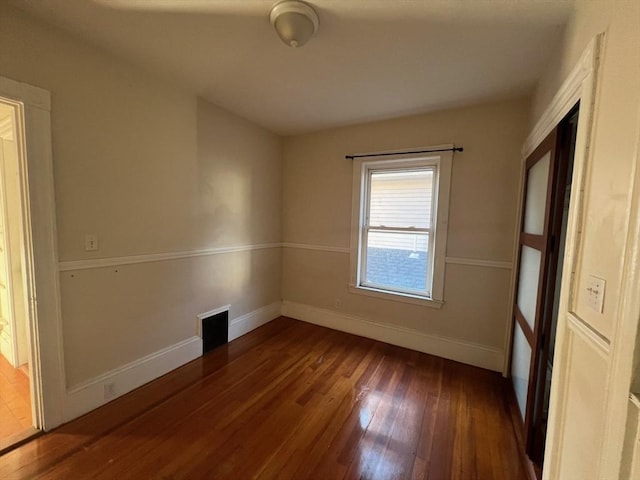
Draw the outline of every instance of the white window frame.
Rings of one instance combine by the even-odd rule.
[[[358,158],[353,159],[352,222],[351,235],[350,292],[436,308],[440,308],[444,302],[444,285],[451,174],[453,151],[445,151],[422,154],[401,154],[374,159]],[[391,290],[387,287],[366,284],[363,280],[363,273],[366,260],[366,240],[369,227],[367,223],[369,196],[368,190],[372,171],[387,170],[417,169],[426,167],[434,167],[434,202],[432,206],[433,221],[430,229],[390,229],[401,231],[430,231],[429,240],[431,260],[427,274],[427,288],[431,279],[431,293],[427,296],[406,290]],[[438,145],[413,150],[437,150],[453,148],[453,145]]]
[[[363,190],[361,198],[362,208],[360,231],[360,255],[358,285],[362,287],[425,298],[431,298],[433,271],[433,263],[436,227],[435,220],[436,214],[438,175],[438,162],[430,159],[418,162],[366,162],[363,166]],[[375,173],[413,172],[421,170],[429,170],[433,172],[433,191],[430,215],[432,219],[431,226],[422,228],[410,227],[391,227],[383,225],[371,225],[371,186],[372,178]],[[368,249],[362,247],[369,244],[369,235],[371,231],[377,232],[400,233],[428,233],[428,268],[425,272],[426,292],[412,289],[399,287],[393,288],[384,285],[366,281],[366,272]]]

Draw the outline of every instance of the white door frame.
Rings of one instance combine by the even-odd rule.
[[[51,144],[50,95],[48,91],[0,76],[0,96],[16,107],[19,133],[17,145],[20,150],[19,163],[26,254],[25,274],[28,303],[26,307],[29,318],[29,332],[31,344],[30,362],[34,410],[34,427],[49,430],[64,422],[63,411],[66,394],[57,250],[52,154]]]
[[[601,53],[604,37],[601,32],[592,39],[578,62],[560,88],[524,143],[521,154],[523,164],[533,151],[562,120],[579,101],[580,108],[574,157],[569,214],[559,303],[553,376],[550,397],[550,406],[543,474],[543,479],[557,479],[560,465],[564,419],[566,415],[566,393],[570,331],[579,331],[580,335],[586,336],[596,350],[602,353],[601,339],[586,328],[581,328],[578,320],[573,319],[575,283],[574,279],[580,246],[583,217],[584,191],[586,176],[592,153],[591,145],[595,114],[595,105]],[[505,343],[505,351],[510,352],[511,331],[509,331]],[[512,279],[512,293],[514,288],[518,266],[514,265]],[[509,368],[510,353],[505,360],[505,374]],[[520,188],[522,192],[523,184],[521,180]],[[510,329],[514,328],[510,321]],[[516,225],[520,225],[520,218]]]
[[[640,284],[640,168],[635,167],[629,199],[627,236],[624,253],[622,287],[616,314],[618,322],[611,342],[605,341],[584,325],[576,312],[576,292],[578,287],[575,276],[581,243],[581,234],[584,215],[584,194],[586,183],[586,175],[593,153],[591,146],[595,116],[599,73],[604,34],[599,34],[593,38],[577,64],[559,90],[524,144],[522,154],[525,159],[579,100],[580,112],[574,162],[574,170],[561,291],[550,405],[549,424],[543,474],[544,479],[559,479],[567,401],[568,372],[573,338],[578,337],[602,358],[607,367],[607,378],[605,388],[604,418],[597,418],[604,432],[601,450],[598,454],[598,471],[594,472],[594,478],[618,478],[620,469],[627,415],[629,389],[633,366],[632,361],[640,312],[640,299],[637,294]],[[640,133],[636,139],[636,155],[640,155]]]
[[[509,326],[505,335],[503,376],[508,377],[510,372],[511,344],[513,325],[513,307],[518,268],[519,239],[523,198],[525,166],[527,158],[572,109],[579,102],[581,103],[576,146],[574,156],[574,170],[571,191],[571,201],[567,231],[567,240],[563,268],[563,277],[567,277],[566,272],[573,272],[577,243],[576,232],[577,222],[582,210],[584,184],[594,119],[594,107],[601,48],[604,40],[604,32],[593,38],[577,63],[558,91],[525,141],[521,151],[520,194],[517,211],[514,250],[513,256],[516,260],[512,269],[510,305],[508,309]],[[563,307],[566,312],[568,298],[562,305],[562,295],[570,293],[564,284],[561,293],[559,317]],[[561,345],[557,338],[556,344]]]

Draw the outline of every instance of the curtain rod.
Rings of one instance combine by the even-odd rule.
[[[414,154],[429,153],[451,151],[463,152],[463,147],[452,147],[454,148],[439,149],[412,151],[395,152],[375,153],[366,154],[346,155],[344,159],[352,160],[356,158],[373,157],[385,156],[396,155],[405,155]]]

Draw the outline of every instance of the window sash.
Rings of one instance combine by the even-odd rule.
[[[362,208],[363,206],[359,249],[360,263],[358,285],[362,287],[427,298],[432,298],[432,289],[435,254],[437,199],[438,201],[438,161],[429,164],[409,165],[400,167],[396,165],[388,167],[376,165],[363,168]],[[382,172],[387,173],[418,171],[431,170],[433,174],[430,209],[430,221],[431,227],[407,227],[376,225],[369,225],[371,204],[371,186],[373,174]],[[369,238],[370,232],[401,233],[422,233],[428,235],[427,252],[427,267],[425,272],[426,288],[422,290],[401,287],[393,285],[384,285],[366,281],[367,275],[367,261]]]
[[[380,227],[399,228],[432,228],[435,224],[435,214],[437,211],[437,190],[438,174],[437,161],[414,165],[410,165],[398,167],[397,165],[384,166],[382,165],[376,165],[366,166],[364,170],[365,183],[363,191],[364,214],[363,225],[371,227],[375,226]],[[421,172],[431,172],[432,176],[432,180],[429,211],[430,227],[414,227],[397,224],[391,225],[373,224],[369,223],[371,218],[372,182],[374,174],[391,174],[398,173]]]
[[[387,228],[382,229],[374,227],[363,227],[361,241],[361,277],[360,286],[370,288],[431,298],[431,294],[433,270],[433,264],[435,241],[435,234],[434,229],[417,229],[409,228],[405,229]],[[369,246],[369,232],[396,233],[420,233],[427,234],[427,267],[425,271],[425,284],[426,288],[424,290],[405,288],[395,285],[389,285],[367,281],[367,261]]]

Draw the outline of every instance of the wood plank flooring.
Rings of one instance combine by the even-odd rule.
[[[14,439],[19,438],[23,433],[31,430],[32,422],[28,370],[15,368],[0,354],[0,448]]]
[[[504,381],[498,374],[351,335],[284,318],[280,318],[95,411],[0,457],[0,478],[5,479],[324,479],[428,479],[432,480],[461,479],[513,480],[526,479],[507,405]]]

